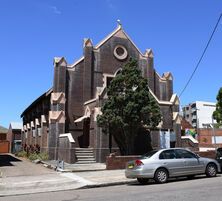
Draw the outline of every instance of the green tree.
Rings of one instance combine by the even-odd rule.
[[[101,107],[102,115],[97,115],[97,120],[98,126],[103,127],[103,132],[111,134],[114,138],[119,148],[122,155],[135,154],[134,151],[135,138],[140,130],[146,128],[154,128],[158,125],[161,120],[161,116],[160,109],[158,104],[149,91],[147,79],[142,76],[141,72],[138,67],[136,60],[130,58],[130,61],[125,65],[120,73],[111,81],[110,85],[107,90],[108,99],[105,102],[102,108]]]
[[[217,98],[216,109],[213,113],[213,117],[217,122],[219,125],[222,125],[222,86],[219,90],[218,94],[216,100]]]

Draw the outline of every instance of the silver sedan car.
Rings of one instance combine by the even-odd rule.
[[[137,178],[138,182],[142,184],[146,184],[149,179],[154,179],[158,183],[166,183],[169,177],[174,177],[187,176],[188,178],[192,178],[196,175],[201,174],[205,174],[209,177],[214,177],[218,174],[216,173],[221,171],[219,163],[216,160],[208,158],[203,158],[192,152],[182,148],[172,148],[168,149],[164,149],[157,151],[152,151],[144,155],[140,158],[136,160],[130,161],[126,164],[125,176],[128,178]]]

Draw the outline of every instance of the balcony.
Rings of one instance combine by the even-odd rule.
[[[195,122],[193,122],[192,125],[192,127],[196,128],[197,127],[197,123]]]
[[[192,115],[192,120],[196,119],[195,120],[197,119],[197,116],[196,115]]]
[[[191,111],[193,113],[194,113],[198,110],[196,108],[192,108]]]

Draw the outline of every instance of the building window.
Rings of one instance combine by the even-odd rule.
[[[215,109],[216,105],[204,104],[203,105],[203,106],[210,107],[214,107]]]
[[[120,72],[121,74],[122,69],[120,68],[113,74],[103,74],[103,87],[109,88],[108,87],[110,86],[111,82],[115,76],[119,74]]]
[[[42,128],[38,128],[38,136],[40,137],[42,133]]]
[[[36,130],[32,130],[33,137],[35,138],[36,136]]]
[[[194,108],[196,108],[196,103],[192,104],[191,106],[192,110]]]
[[[113,77],[107,77],[106,80],[106,87],[108,88],[109,87],[111,82],[113,79]]]

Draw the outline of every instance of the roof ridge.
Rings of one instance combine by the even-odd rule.
[[[0,125],[0,133],[7,133],[8,131],[8,129]]]

